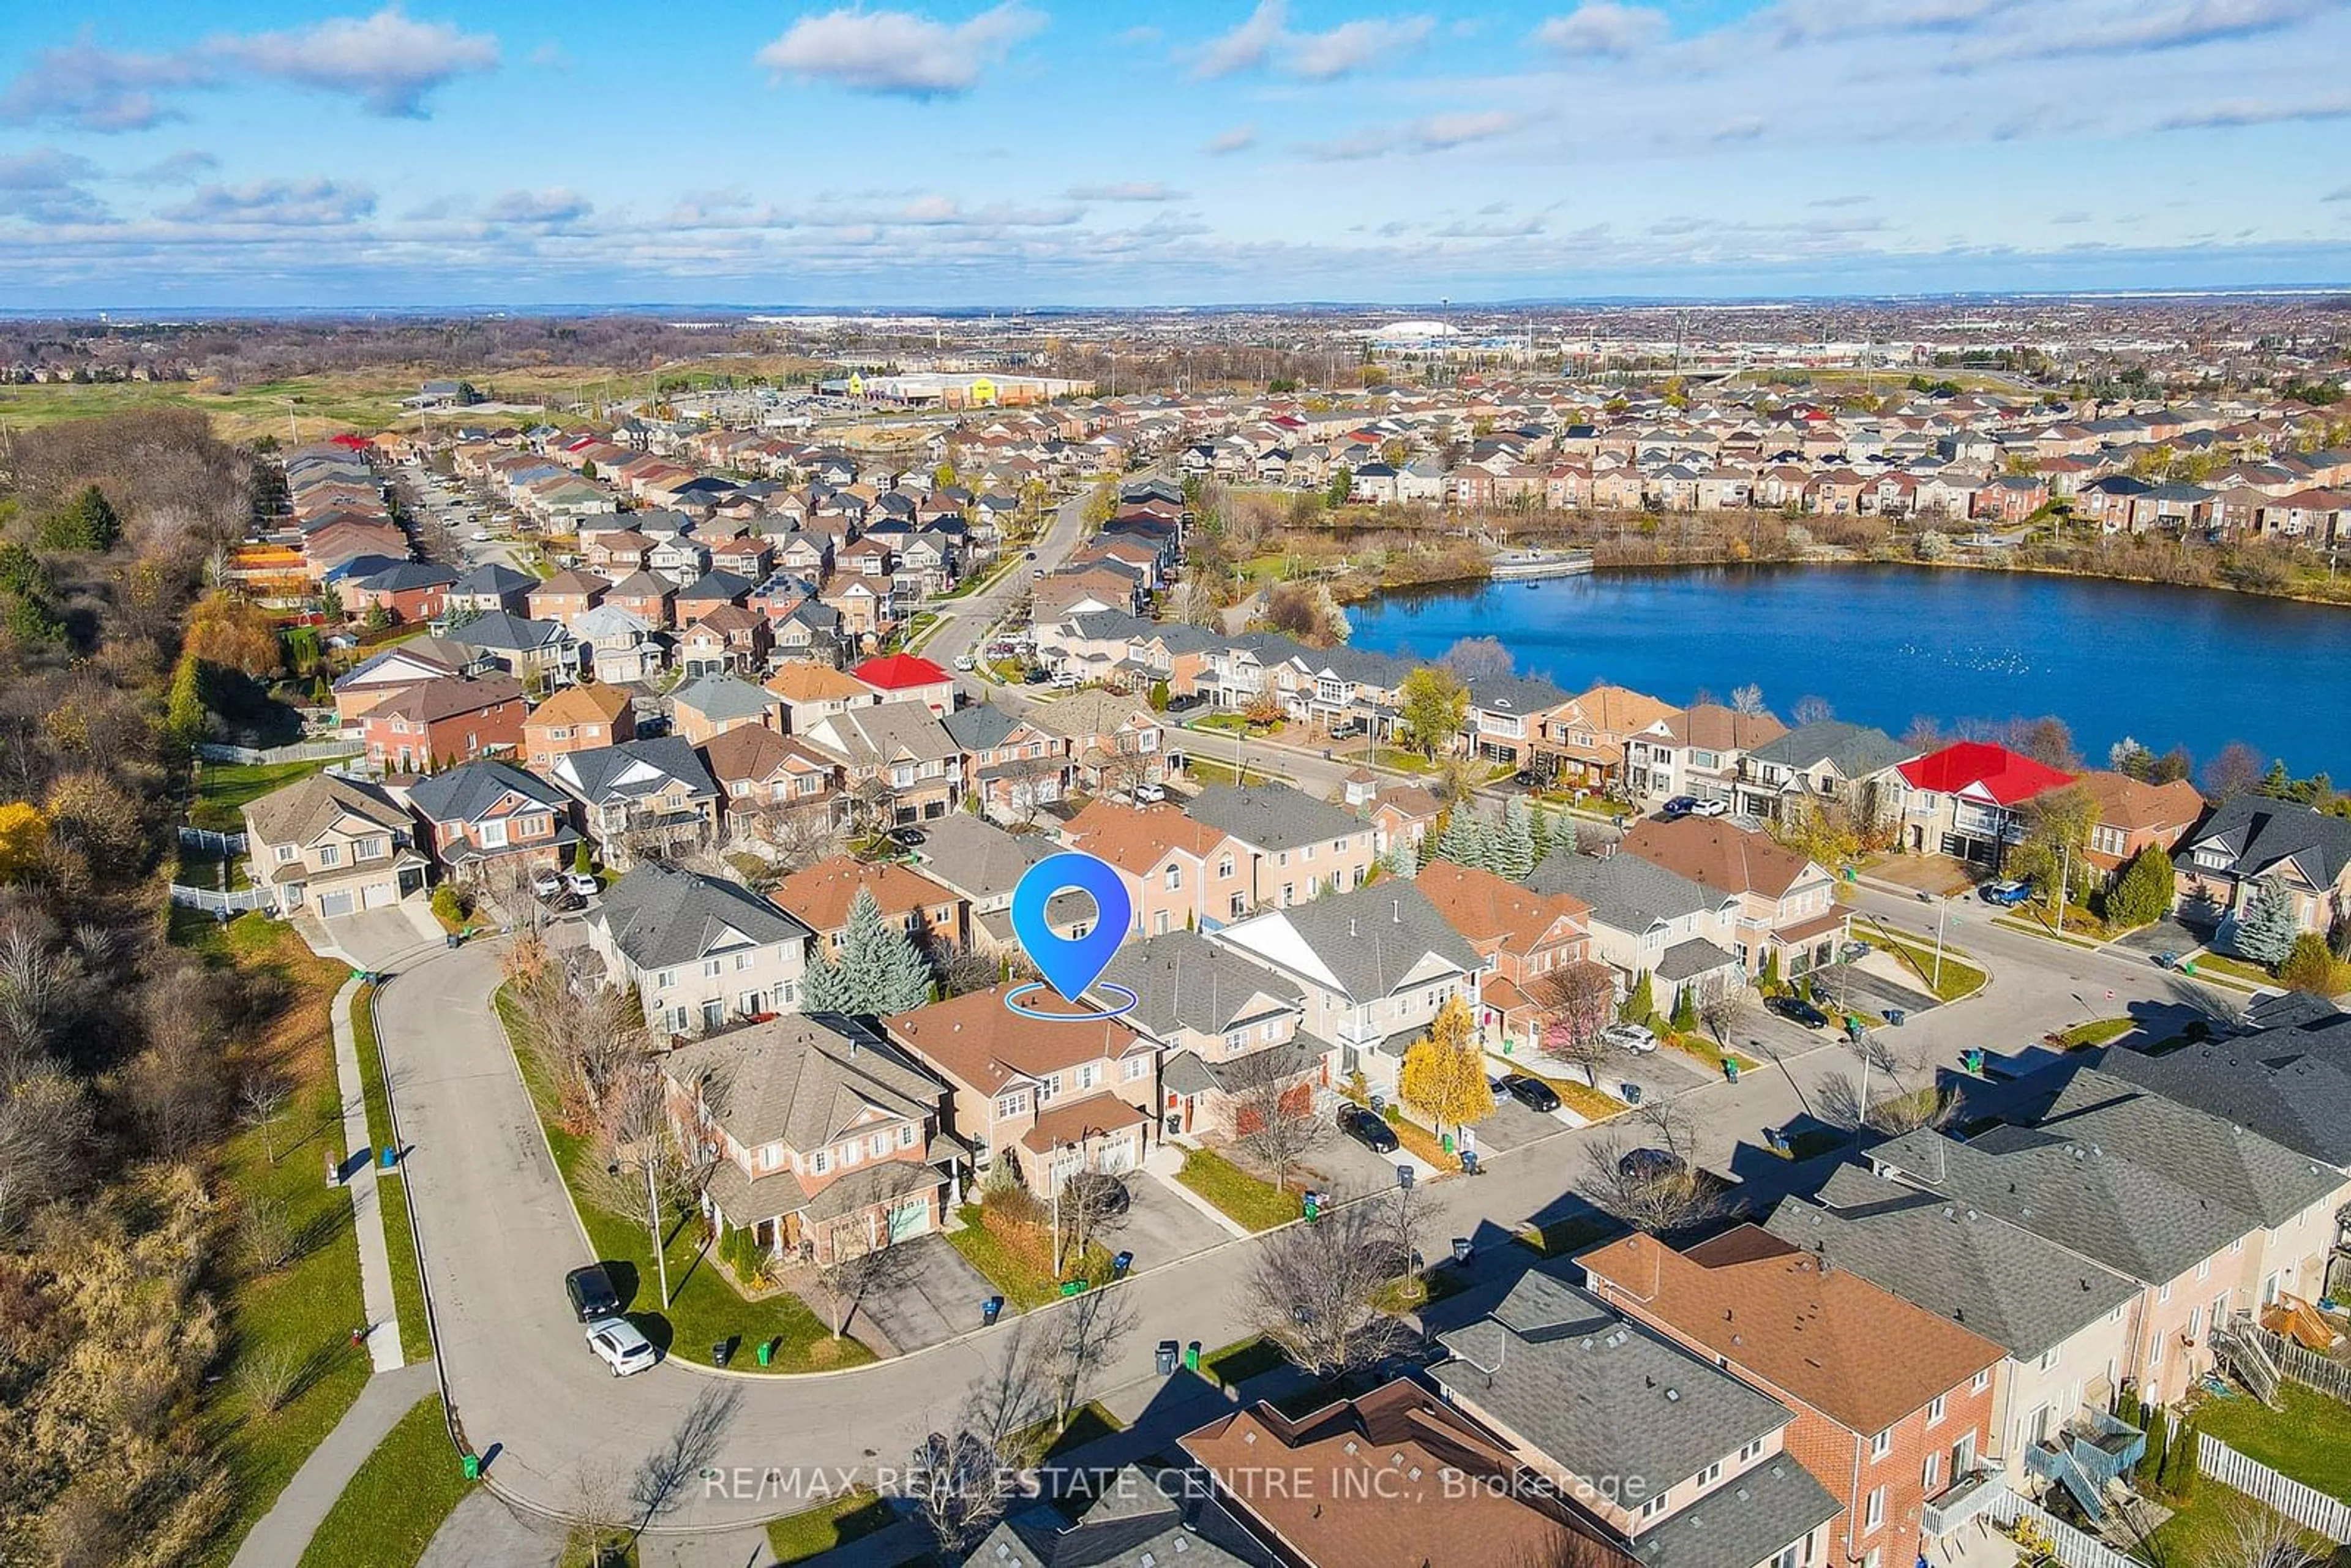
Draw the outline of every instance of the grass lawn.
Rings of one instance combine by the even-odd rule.
[[[2193,1408],[2192,1423],[2251,1458],[2338,1499],[2351,1500],[2351,1409],[2324,1395],[2291,1383],[2280,1384],[2281,1411],[2271,1411],[2250,1397],[2204,1398]],[[2222,1561],[2231,1541],[2231,1510],[2250,1504],[2238,1493],[2208,1475],[2199,1475],[2187,1499],[2171,1499],[2179,1511],[2153,1535],[2154,1561],[2164,1568],[2194,1568],[2198,1564]]]
[[[1929,946],[1922,946],[1894,935],[1879,925],[1873,929],[1869,938],[1874,945],[1896,955],[1921,986],[1932,992],[1940,1001],[1949,1002],[1976,992],[1986,983],[1987,975],[1946,944],[1941,956],[1939,984],[1929,983],[1936,971],[1934,949]]]
[[[886,1501],[872,1491],[860,1489],[847,1492],[817,1507],[768,1522],[767,1529],[770,1548],[779,1564],[798,1563],[876,1532],[893,1523],[895,1517]]]
[[[2195,954],[2191,959],[2195,975],[2201,977],[2209,972],[2235,978],[2254,986],[2275,987],[2278,982],[2270,972],[2257,965],[2232,956],[2213,953],[2208,949]]]
[[[1287,1355],[1274,1342],[1262,1336],[1251,1336],[1203,1355],[1201,1370],[1223,1386],[1230,1387],[1289,1364]]]
[[[1197,731],[1226,733],[1245,732],[1249,727],[1244,716],[1238,713],[1214,713],[1191,722],[1184,727]]]
[[[2059,1031],[2058,1041],[2066,1050],[2083,1049],[2108,1044],[2137,1028],[2137,1020],[2127,1018],[2093,1019]]]
[[[190,813],[191,825],[220,831],[241,831],[244,824],[239,809],[246,803],[305,777],[322,771],[332,758],[271,764],[198,763],[195,799]]]
[[[299,1561],[299,1568],[412,1568],[472,1484],[463,1479],[459,1458],[447,1434],[443,1402],[437,1394],[423,1398],[403,1416],[362,1464],[328,1513]]]
[[[2071,915],[2067,929],[2061,933],[2042,915],[2024,918],[2004,915],[1995,916],[1991,923],[1995,925],[2089,949],[2100,946],[2100,940],[2074,926]],[[2094,925],[2095,922],[2085,919],[2083,925]]]
[[[1823,1127],[1814,1127],[1802,1130],[1787,1138],[1788,1149],[1783,1157],[1794,1162],[1802,1162],[1845,1146],[1851,1142],[1851,1135]]]
[[[1252,1176],[1225,1157],[1207,1149],[1188,1150],[1176,1179],[1249,1230],[1262,1231],[1301,1218],[1303,1202],[1297,1194],[1282,1191]]]
[[[1245,767],[1246,778],[1240,777],[1230,764],[1205,758],[1194,752],[1187,757],[1186,769],[1187,776],[1203,784],[1232,784],[1287,781],[1287,776],[1253,766]]]
[[[329,1020],[331,997],[349,973],[342,966],[316,958],[287,925],[250,914],[223,926],[201,916],[173,922],[173,939],[215,966],[235,968],[276,1004],[232,1050],[240,1067],[269,1065],[292,1087],[288,1110],[271,1128],[246,1127],[224,1145],[217,1170],[220,1190],[236,1207],[275,1206],[299,1243],[294,1260],[268,1274],[254,1274],[232,1246],[219,1253],[219,1288],[232,1346],[206,1396],[203,1419],[229,1464],[235,1494],[233,1510],[204,1563],[225,1563],[298,1468],[354,1401],[371,1372],[366,1353],[350,1344],[350,1331],[365,1322],[350,1197],[321,1179],[325,1159],[344,1155]],[[272,1364],[293,1369],[292,1392],[274,1411],[265,1409],[246,1386],[251,1369]]]
[[[1666,1035],[1667,1043],[1694,1059],[1716,1076],[1721,1076],[1725,1061],[1735,1063],[1741,1073],[1754,1071],[1761,1064],[1736,1050],[1727,1050],[1702,1033],[1694,1030],[1689,1032]]]
[[[1015,1312],[1027,1312],[1060,1297],[1060,1281],[1034,1265],[983,1224],[979,1205],[967,1205],[959,1212],[965,1226],[946,1239],[980,1272]],[[1066,1278],[1084,1277],[1096,1287],[1109,1281],[1112,1274],[1112,1254],[1098,1244],[1089,1244],[1081,1269],[1069,1273]],[[1049,1239],[1045,1228],[1037,1229],[1040,1249]]]
[[[378,1200],[390,1260],[394,1303],[399,1315],[403,1359],[417,1362],[430,1357],[433,1348],[413,1237],[413,1223],[402,1178],[378,1174]],[[353,997],[351,1017],[371,1145],[381,1150],[393,1138],[390,1106],[371,1005],[375,987],[364,986]]]
[[[1458,1155],[1445,1148],[1439,1134],[1408,1117],[1387,1122],[1403,1148],[1434,1167],[1438,1173],[1448,1173],[1458,1169]],[[1459,1141],[1459,1129],[1455,1128],[1452,1134],[1458,1147]]]
[[[789,1373],[854,1365],[874,1359],[871,1351],[852,1338],[833,1339],[828,1327],[799,1298],[781,1292],[754,1301],[736,1289],[720,1260],[701,1245],[699,1216],[674,1211],[664,1215],[664,1249],[673,1299],[665,1312],[660,1305],[660,1283],[643,1215],[609,1210],[582,1191],[589,1163],[597,1157],[585,1138],[563,1129],[556,1118],[556,1093],[534,1055],[517,1048],[517,1060],[557,1164],[598,1258],[607,1263],[629,1319],[664,1353],[708,1365],[714,1343],[733,1340],[732,1370]],[[778,1342],[770,1367],[758,1367],[755,1347],[769,1338]],[[496,998],[512,1040],[509,1001],[503,988]]]

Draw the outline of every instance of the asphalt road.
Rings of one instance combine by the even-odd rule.
[[[673,1364],[617,1382],[589,1356],[562,1301],[561,1274],[589,1258],[488,1000],[499,977],[495,944],[430,955],[380,991],[381,1038],[409,1156],[403,1168],[425,1253],[441,1364],[456,1414],[496,1487],[517,1503],[559,1514],[577,1507],[581,1477],[617,1468],[632,1474],[701,1415],[714,1430],[693,1469],[718,1471],[716,1482],[689,1484],[659,1521],[664,1528],[718,1528],[794,1511],[803,1500],[762,1479],[770,1471],[897,1464],[925,1433],[946,1423],[1010,1326],[951,1341],[899,1359],[838,1374],[768,1379],[726,1375]],[[2076,952],[2000,929],[1954,905],[1956,940],[1992,965],[1995,979],[1980,997],[1933,1011],[1899,1032],[1914,1073],[1949,1068],[1968,1045],[1986,1045],[2028,1067],[2042,1033],[2088,1016],[2177,1012],[2206,991],[2139,958]],[[1823,1113],[1858,1061],[1836,1040],[1758,1022],[1767,1066],[1734,1085],[1708,1079],[1679,1098],[1698,1124],[1700,1163],[1741,1181],[1743,1201],[1756,1208],[1820,1176],[1767,1153],[1761,1133]],[[1557,1132],[1489,1155],[1485,1176],[1422,1184],[1427,1252],[1442,1255],[1456,1235],[1479,1239],[1480,1283],[1531,1262],[1531,1253],[1499,1243],[1529,1220],[1570,1215],[1586,1143],[1627,1133],[1559,1127]],[[1149,1379],[1153,1345],[1163,1337],[1222,1345],[1246,1332],[1236,1287],[1257,1241],[1224,1240],[1187,1259],[1148,1269],[1122,1286],[1137,1317],[1095,1393]],[[1860,906],[1915,924],[1924,906],[1864,889]]]

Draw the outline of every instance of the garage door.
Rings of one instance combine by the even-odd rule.
[[[353,894],[348,890],[321,894],[317,902],[317,912],[323,917],[333,917],[350,915],[353,911]]]
[[[925,1233],[930,1228],[930,1208],[927,1202],[918,1201],[893,1207],[888,1215],[888,1238],[893,1244]]]
[[[1122,1175],[1134,1168],[1135,1162],[1135,1141],[1132,1136],[1105,1143],[1102,1147],[1096,1161],[1097,1168],[1104,1174]]]
[[[396,902],[397,891],[395,884],[387,883],[368,885],[363,891],[364,907],[374,908],[389,905]]]

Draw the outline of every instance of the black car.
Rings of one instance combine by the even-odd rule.
[[[1655,1147],[1637,1147],[1620,1156],[1617,1166],[1620,1176],[1629,1180],[1646,1182],[1680,1176],[1687,1173],[1687,1162],[1670,1151]]]
[[[1116,1176],[1101,1172],[1080,1172],[1066,1179],[1062,1186],[1061,1200],[1065,1209],[1081,1207],[1102,1218],[1116,1218],[1127,1212],[1132,1199],[1128,1188]]]
[[[909,826],[891,830],[887,836],[893,842],[904,848],[912,849],[921,847],[926,841],[926,833],[921,829]]]
[[[1340,1111],[1338,1120],[1342,1130],[1377,1155],[1394,1154],[1400,1147],[1396,1135],[1381,1116],[1366,1107],[1350,1104]]]
[[[1038,559],[1038,555],[1037,550],[1031,549],[1026,552],[1026,559],[1034,560]]]
[[[1505,1075],[1497,1081],[1498,1086],[1530,1110],[1547,1114],[1559,1109],[1561,1104],[1559,1097],[1550,1085],[1538,1078],[1518,1072]]]
[[[606,1267],[600,1262],[576,1269],[566,1275],[564,1281],[566,1291],[578,1322],[587,1322],[620,1316],[622,1304]]]
[[[1809,1029],[1827,1028],[1831,1020],[1823,1010],[1803,999],[1792,996],[1781,996],[1770,998],[1766,1005],[1769,1010],[1792,1022]]]

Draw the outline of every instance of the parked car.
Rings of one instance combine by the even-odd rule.
[[[2158,967],[2168,970],[2176,969],[2182,961],[2182,955],[2177,950],[2166,949],[2153,955],[2153,961]]]
[[[541,870],[534,873],[530,884],[533,894],[543,899],[551,898],[564,890],[563,875],[552,868]]]
[[[1386,1155],[1395,1153],[1399,1146],[1397,1136],[1379,1114],[1364,1106],[1350,1104],[1340,1110],[1338,1120],[1341,1130],[1376,1154]]]
[[[1986,884],[1978,893],[1982,902],[2001,907],[2014,907],[2026,902],[2033,895],[2031,884],[2023,881],[2007,880]]]
[[[1497,1081],[1501,1090],[1532,1111],[1546,1114],[1559,1109],[1561,1104],[1559,1097],[1550,1085],[1539,1078],[1520,1073],[1510,1073]]]
[[[1609,1025],[1601,1031],[1601,1040],[1608,1046],[1635,1053],[1645,1053],[1656,1051],[1658,1044],[1656,1035],[1643,1023],[1626,1021]]]
[[[1038,553],[1035,549],[1030,549],[1026,552],[1025,559],[1033,560],[1038,559]]]
[[[1133,791],[1133,798],[1137,804],[1159,803],[1166,799],[1166,789],[1159,783],[1148,781],[1135,785]]]
[[[566,1292],[577,1320],[585,1323],[619,1317],[622,1305],[609,1272],[601,1261],[572,1270],[563,1278]]]
[[[1099,1218],[1114,1218],[1127,1213],[1132,1195],[1117,1176],[1102,1172],[1080,1172],[1067,1178],[1062,1185],[1061,1200],[1065,1209],[1082,1208]]]
[[[611,1315],[590,1323],[585,1335],[590,1352],[606,1364],[614,1376],[626,1376],[651,1368],[659,1359],[657,1351],[644,1334],[624,1318]]]
[[[918,828],[909,826],[892,829],[887,835],[890,841],[903,848],[911,849],[918,848],[926,841],[927,834]]]
[[[1823,1010],[1811,1003],[1794,996],[1778,996],[1768,999],[1766,1006],[1770,1011],[1792,1022],[1807,1029],[1827,1028],[1831,1020]]]
[[[1050,684],[1055,689],[1074,689],[1081,685],[1081,677],[1073,671],[1060,671],[1051,675]]]
[[[1661,807],[1661,814],[1667,819],[1677,819],[1693,813],[1700,804],[1695,797],[1684,795],[1668,799]]]
[[[1690,814],[1707,818],[1718,818],[1727,815],[1729,809],[1727,801],[1709,800],[1697,800],[1690,808]]]
[[[1513,774],[1512,782],[1520,788],[1529,789],[1541,789],[1544,782],[1541,775],[1528,769],[1521,769]]]
[[[1617,1166],[1619,1175],[1627,1179],[1645,1183],[1685,1176],[1688,1166],[1682,1157],[1662,1148],[1644,1146],[1632,1149],[1620,1157]]]
[[[583,898],[592,896],[601,891],[601,884],[592,873],[573,870],[563,874],[566,890]]]
[[[1844,942],[1839,952],[1840,961],[1849,964],[1857,961],[1874,950],[1873,945],[1866,941],[1855,940]]]
[[[956,656],[953,662],[956,671],[967,673],[977,669],[977,660],[968,653]]]

